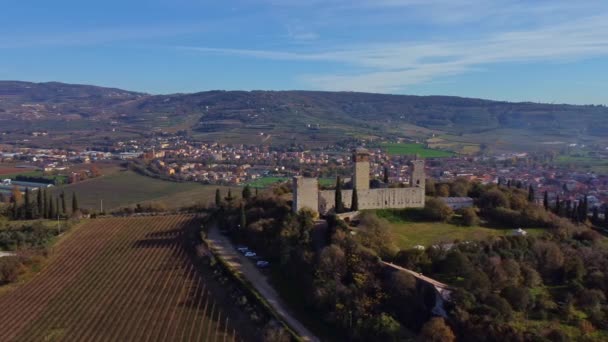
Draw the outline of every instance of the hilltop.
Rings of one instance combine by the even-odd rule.
[[[153,95],[112,88],[58,83],[34,83],[11,81],[0,81],[0,123],[5,130],[25,133],[29,130],[38,129],[61,132],[94,132],[98,136],[118,131],[144,135],[152,130],[174,131],[186,130],[203,139],[237,142],[256,142],[269,140],[275,144],[298,142],[332,143],[351,137],[365,138],[428,137],[431,133],[456,135],[463,141],[514,148],[533,147],[538,143],[575,142],[591,143],[605,141],[608,134],[608,125],[605,120],[608,110],[605,106],[585,106],[561,104],[518,103],[446,96],[423,96],[378,94],[351,92],[291,91],[210,91],[188,94]]]

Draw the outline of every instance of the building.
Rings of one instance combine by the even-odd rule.
[[[352,179],[353,187],[357,192],[359,209],[413,208],[425,207],[425,173],[423,160],[414,160],[409,162],[410,174],[410,187],[402,188],[390,188],[370,189],[370,173],[369,152],[364,149],[357,149],[353,154],[354,174]],[[335,190],[319,190],[317,178],[307,178],[297,175],[293,180],[293,209],[295,213],[304,208],[308,208],[322,214],[326,214],[334,209],[335,203]],[[344,207],[351,208],[353,190],[341,190]]]

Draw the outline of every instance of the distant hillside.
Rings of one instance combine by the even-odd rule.
[[[279,142],[319,140],[330,142],[352,136],[406,137],[429,130],[461,136],[473,141],[491,143],[487,136],[508,134],[537,141],[584,139],[591,141],[602,140],[608,136],[608,108],[600,106],[555,105],[531,103],[514,103],[445,96],[426,96],[392,95],[346,92],[292,91],[212,91],[188,94],[159,95],[155,96],[117,89],[57,83],[33,83],[9,81],[0,81],[0,124],[5,123],[4,127],[16,129],[23,127],[47,127],[51,130],[103,127],[110,119],[133,131],[156,129],[170,130],[187,129],[199,135],[212,137],[269,135]],[[84,120],[88,125],[75,125],[49,124],[54,122]]]

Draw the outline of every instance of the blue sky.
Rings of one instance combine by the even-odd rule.
[[[237,1],[153,0],[57,1],[0,0],[0,79],[96,84],[153,93],[191,92],[214,89],[294,89],[358,91],[404,94],[469,96],[502,100],[589,104],[608,104],[608,1],[520,0],[244,0]]]

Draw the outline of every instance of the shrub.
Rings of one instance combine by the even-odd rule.
[[[424,211],[423,209],[423,214],[426,219],[432,221],[446,221],[450,220],[453,215],[453,210],[441,200],[436,198],[431,198],[426,201]]]

